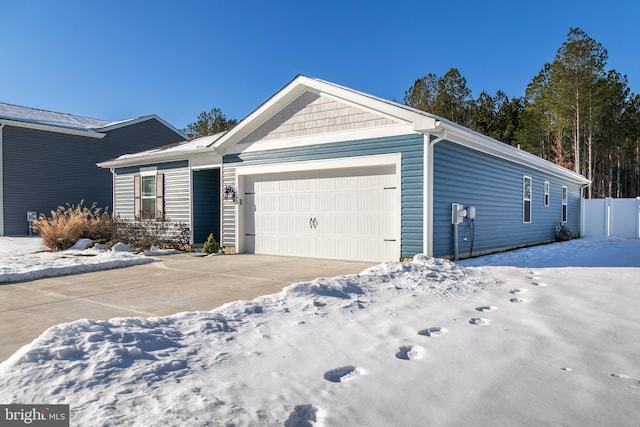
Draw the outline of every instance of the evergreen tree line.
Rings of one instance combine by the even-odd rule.
[[[513,146],[517,146],[541,157],[585,175],[591,182],[584,197],[635,197],[640,195],[640,95],[632,93],[629,87],[627,77],[614,70],[605,70],[609,53],[601,45],[578,28],[571,28],[566,40],[558,50],[553,62],[545,64],[528,85],[524,97],[510,98],[500,90],[493,96],[484,91],[474,100],[464,78],[454,67],[441,77],[431,73],[419,79],[404,93],[405,105],[437,115]]]

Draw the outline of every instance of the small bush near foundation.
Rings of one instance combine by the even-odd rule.
[[[215,239],[213,235],[213,233],[211,233],[208,237],[206,242],[204,243],[203,248],[203,252],[208,254],[217,253],[218,253],[219,249],[219,245],[217,241]]]
[[[574,237],[569,227],[567,227],[563,224],[560,224],[557,234],[557,240],[560,241],[565,241],[573,239]]]
[[[55,211],[51,211],[49,218],[41,214],[39,218],[32,222],[32,227],[43,239],[44,244],[53,251],[58,251],[67,249],[74,245],[81,238],[88,238],[94,240],[104,239],[109,240],[112,234],[113,224],[111,215],[101,208],[96,207],[95,203],[90,207],[84,206],[84,200],[77,205],[59,206]]]
[[[111,244],[106,245],[109,247],[118,242],[125,243],[135,250],[147,250],[153,247],[168,249],[190,250],[190,229],[187,224],[171,222],[163,217],[151,219],[131,220],[118,217],[114,221],[114,231]]]

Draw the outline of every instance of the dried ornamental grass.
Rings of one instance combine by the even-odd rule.
[[[42,213],[38,219],[32,221],[32,227],[43,239],[45,245],[53,251],[58,251],[67,249],[77,242],[81,238],[86,237],[94,239],[101,238],[108,238],[104,233],[110,233],[111,223],[111,217],[94,203],[90,208],[83,205],[84,201],[82,201],[77,205],[73,205],[67,204],[66,207],[60,206],[54,211],[50,212],[51,216],[47,218]]]

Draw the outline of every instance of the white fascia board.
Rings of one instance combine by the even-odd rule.
[[[196,156],[189,156],[189,162],[191,170],[200,170],[220,168],[222,167],[222,156],[219,155],[213,152],[209,152]]]
[[[340,142],[361,140],[375,138],[399,136],[415,133],[410,125],[389,125],[371,128],[356,129],[348,131],[343,131],[296,137],[239,144],[230,147],[225,154],[235,154],[243,152],[250,152],[290,148]]]
[[[103,127],[97,128],[102,132],[110,131],[116,129],[140,123],[148,120],[155,119],[173,131],[177,134],[181,136],[186,140],[190,139],[186,135],[164,120],[155,114],[140,117],[117,122],[112,123],[107,125]]]
[[[97,163],[97,166],[103,168],[113,168],[133,166],[157,163],[164,163],[172,161],[179,161],[186,160],[200,154],[210,154],[214,151],[211,148],[207,147],[186,152],[181,152],[155,153],[147,155],[143,155],[111,160],[103,162]]]
[[[583,176],[575,172],[541,158],[525,151],[500,142],[489,137],[473,132],[466,132],[456,127],[444,123],[441,125],[447,129],[446,140],[475,150],[541,171],[549,174],[567,179],[584,184],[588,184],[589,180]]]
[[[87,137],[99,139],[104,138],[105,134],[97,131],[76,129],[47,125],[26,122],[4,119],[0,119],[0,122],[9,126],[25,128],[44,131]]]

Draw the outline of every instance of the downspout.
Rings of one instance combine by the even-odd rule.
[[[3,129],[6,123],[0,123],[0,236],[4,236],[4,180],[3,143]]]
[[[427,142],[425,156],[426,166],[423,189],[426,206],[425,212],[426,220],[423,245],[428,256],[433,256],[433,168],[434,164],[433,159],[433,149],[435,144],[447,138],[448,132],[444,128],[441,135],[435,139]],[[432,133],[425,133],[426,138],[430,138]],[[436,123],[436,129],[440,124]]]

